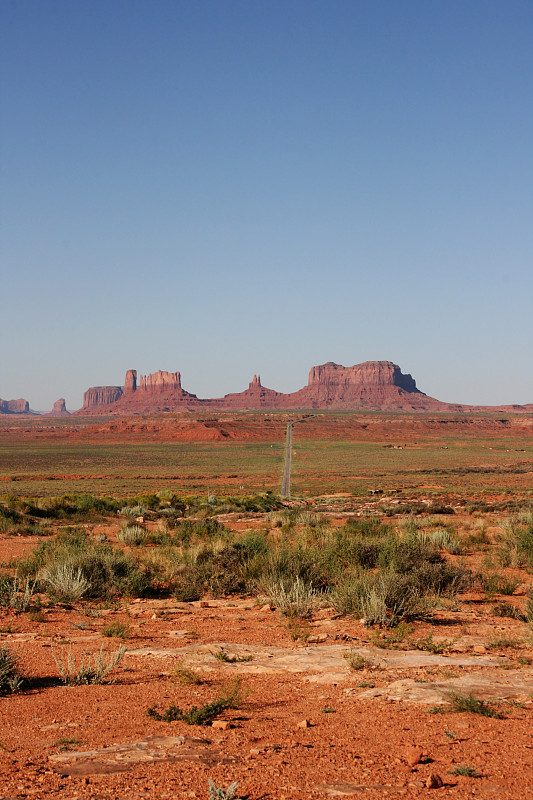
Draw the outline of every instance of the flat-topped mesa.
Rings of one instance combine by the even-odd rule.
[[[157,370],[159,371],[145,376],[140,375],[137,387],[137,391],[157,392],[164,392],[168,391],[181,390],[181,377],[179,372],[170,373],[166,371]]]
[[[379,387],[396,386],[408,392],[419,392],[415,381],[410,374],[403,374],[399,366],[387,361],[370,361],[350,367],[346,367],[330,362],[323,365],[313,367],[310,371],[308,383],[309,387],[319,384],[324,385],[349,386]]]
[[[117,401],[123,394],[123,388],[120,386],[99,386],[95,387],[91,387],[84,393],[83,404],[83,409],[99,408],[102,406],[106,406]]]
[[[25,414],[30,413],[29,403],[27,400],[20,398],[22,399],[10,400],[4,400],[0,399],[0,413],[9,414]]]

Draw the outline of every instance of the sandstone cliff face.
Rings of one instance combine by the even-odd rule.
[[[83,404],[83,409],[86,410],[99,409],[103,406],[107,406],[118,400],[123,395],[123,389],[119,386],[100,386],[98,387],[91,387],[84,393]]]
[[[309,374],[308,386],[320,385],[337,386],[385,387],[390,386],[396,386],[408,392],[418,392],[415,382],[411,375],[402,373],[400,367],[391,362],[383,361],[375,362],[371,361],[350,367],[346,367],[330,362],[320,366],[313,367]]]
[[[322,409],[355,409],[363,408],[381,410],[426,410],[435,409],[442,404],[419,391],[411,375],[403,374],[399,366],[387,361],[371,361],[350,367],[346,367],[330,362],[311,369],[307,386],[290,396],[294,407]]]
[[[124,393],[132,392],[136,392],[137,380],[137,370],[128,370],[126,374],[125,380]]]
[[[159,392],[163,392],[181,389],[181,377],[179,372],[171,373],[159,370],[157,372],[146,376],[140,375],[137,391]]]
[[[30,412],[28,400],[22,399],[10,400],[4,400],[0,399],[0,413],[9,414],[22,414]]]
[[[144,376],[140,375],[137,381],[137,370],[127,370],[124,387],[93,387],[85,393],[83,409],[75,413],[82,414],[104,413],[109,414],[144,413],[186,410],[190,407],[195,409],[203,403],[196,396],[182,389],[180,373],[176,372],[172,373],[160,370],[155,373]]]

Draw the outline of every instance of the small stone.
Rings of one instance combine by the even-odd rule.
[[[481,645],[475,645],[473,648],[473,652],[476,653],[482,654],[487,652],[487,648],[485,646]]]
[[[426,781],[426,788],[433,789],[440,788],[444,785],[441,777],[437,774],[431,774]]]
[[[262,612],[267,612],[271,611],[271,607],[270,604],[266,604],[259,609],[261,613]]]
[[[229,729],[231,727],[231,723],[229,721],[225,720],[214,720],[211,725],[212,729],[225,730]]]
[[[209,601],[207,601],[203,600],[199,602],[199,606],[202,608],[209,608],[210,606],[210,605]]]
[[[418,764],[420,764],[423,755],[423,751],[418,747],[414,746],[409,748],[406,753],[406,761],[409,766],[413,767]]]
[[[297,723],[297,727],[303,729],[311,727],[311,724],[309,720],[305,719]]]
[[[308,643],[321,643],[326,641],[328,637],[329,636],[325,633],[319,633],[321,634],[317,634],[309,636],[307,640]]]

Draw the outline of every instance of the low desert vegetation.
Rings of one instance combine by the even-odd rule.
[[[213,780],[209,777],[208,786],[208,796],[209,800],[238,800],[236,793],[237,788],[239,784],[239,781],[235,781],[229,785],[227,789],[223,789],[222,787],[218,787]]]
[[[102,647],[98,653],[77,660],[73,657],[71,646],[66,649],[62,645],[58,654],[51,641],[51,650],[53,659],[58,669],[61,680],[65,685],[74,686],[86,684],[100,684],[112,682],[109,678],[110,674],[120,662],[126,652],[126,648],[122,646],[117,651],[105,652]]]
[[[416,620],[427,620],[446,603],[451,607],[458,593],[468,589],[481,590],[493,605],[493,615],[532,620],[531,599],[526,608],[501,598],[515,593],[521,578],[507,572],[519,563],[533,570],[533,516],[529,507],[507,516],[494,530],[479,516],[463,527],[436,502],[414,504],[407,515],[404,502],[396,518],[378,513],[351,519],[342,526],[333,525],[329,517],[315,510],[283,507],[279,499],[267,494],[247,497],[178,496],[170,490],[164,490],[125,499],[76,495],[35,499],[4,496],[0,500],[0,519],[8,524],[27,525],[48,519],[46,537],[40,538],[36,548],[0,575],[0,606],[23,612],[45,594],[49,603],[79,604],[125,597],[168,596],[184,602],[235,595],[265,597],[292,624],[302,626],[323,606],[333,607],[337,613],[363,620],[366,626],[393,629]],[[229,510],[261,515],[261,525],[239,532],[231,531],[218,517]],[[90,521],[103,518],[115,525],[114,534],[91,536]],[[474,573],[467,567],[469,556],[481,552],[488,564]],[[63,525],[75,519],[79,525]]]
[[[180,721],[190,725],[206,726],[226,710],[239,708],[243,701],[240,682],[238,678],[228,686],[222,688],[219,694],[214,700],[199,706],[194,706],[185,710],[174,704],[170,705],[160,713],[155,707],[148,708],[147,715],[159,721],[167,722]]]
[[[0,646],[0,695],[4,695],[9,693],[13,693],[19,690],[23,682],[23,678],[18,669],[17,659],[12,654],[7,647]]]

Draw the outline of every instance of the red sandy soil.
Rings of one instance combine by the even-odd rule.
[[[178,604],[174,599],[122,601],[114,606],[88,604],[44,607],[39,619],[5,610],[0,615],[0,642],[17,655],[28,682],[21,693],[0,697],[0,799],[208,798],[208,778],[226,788],[232,781],[239,780],[237,795],[252,799],[435,797],[517,800],[533,796],[531,696],[517,697],[518,703],[499,707],[504,712],[503,720],[462,713],[429,714],[427,704],[360,696],[365,689],[359,684],[386,688],[392,681],[414,678],[422,685],[447,675],[447,668],[380,668],[374,664],[329,683],[307,673],[254,674],[247,671],[247,665],[220,663],[210,653],[217,652],[222,642],[228,652],[238,652],[239,647],[281,647],[305,655],[313,642],[293,641],[287,621],[262,600],[230,598]],[[462,597],[456,609],[437,612],[438,625],[418,622],[410,638],[420,639],[432,632],[437,640],[455,641],[454,652],[480,658],[480,665],[451,669],[454,673],[481,677],[489,673],[482,663],[484,654],[502,656],[501,674],[532,676],[530,631],[518,620],[492,617],[489,604],[474,592]],[[58,657],[70,646],[77,661],[87,653],[116,649],[122,641],[101,636],[102,627],[115,620],[128,624],[131,636],[123,641],[130,651],[204,647],[205,667],[200,670],[205,683],[181,686],[174,674],[180,655],[127,654],[114,673],[117,682],[107,685],[64,687],[59,681],[50,642]],[[56,761],[54,756],[136,742],[147,737],[198,737],[206,741],[203,758],[134,763],[125,770],[106,773],[102,763]],[[173,702],[184,708],[213,700],[220,691],[220,683],[239,675],[245,700],[241,708],[222,713],[222,727],[187,726],[184,722],[161,722],[147,716],[146,710],[155,704],[160,710]],[[384,633],[368,630],[357,620],[339,617],[332,609],[317,611],[306,633],[319,639],[311,647],[314,653],[330,645],[371,646]],[[23,554],[36,544],[35,538],[0,537],[0,560]],[[529,577],[523,570],[516,571],[523,583],[514,597],[497,597],[523,608]],[[483,777],[471,778],[451,773],[458,766],[473,766]],[[430,790],[425,784],[434,773],[442,779],[444,786]],[[97,526],[94,536],[105,530],[114,541],[118,525]],[[487,644],[494,639],[523,642],[492,649]],[[233,519],[233,529],[246,529],[251,519]]]
[[[474,437],[478,436],[505,437],[533,437],[533,416],[521,414],[457,415],[407,414],[319,414],[311,416],[295,413],[261,414],[228,413],[204,415],[186,413],[170,414],[160,415],[124,417],[95,422],[89,418],[73,423],[67,419],[56,424],[34,420],[28,423],[0,420],[0,438],[71,439],[87,439],[101,442],[135,441],[173,441],[196,442],[249,441],[278,441],[284,439],[287,422],[299,419],[297,438],[308,440],[318,439],[376,441],[413,441],[418,436],[438,437],[447,436]]]

